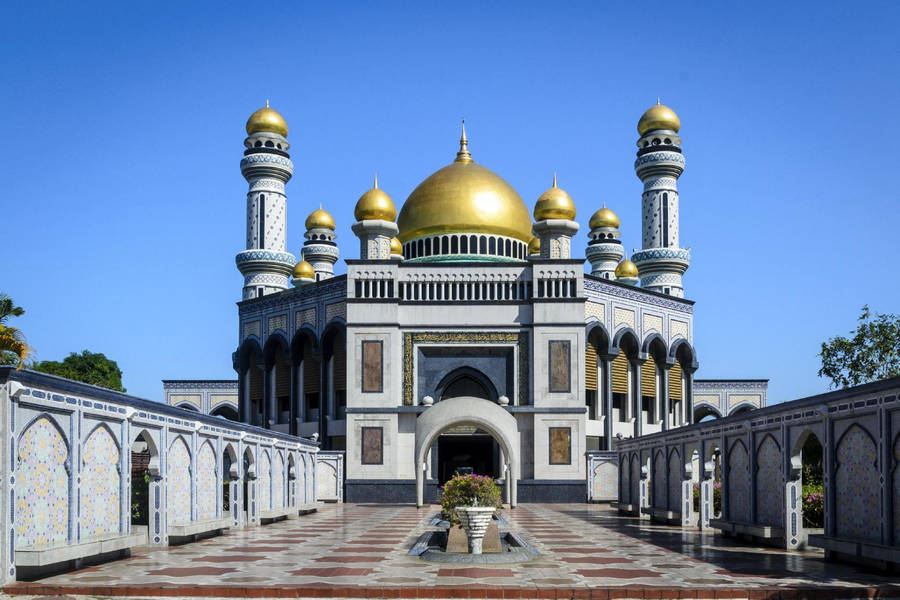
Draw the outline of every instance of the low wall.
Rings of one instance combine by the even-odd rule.
[[[800,548],[808,536],[810,545],[825,548],[829,556],[900,564],[900,378],[896,378],[768,407],[759,410],[619,442],[617,447],[619,466],[619,511],[692,527],[713,528],[792,549]],[[822,443],[825,497],[824,534],[811,535],[802,528],[802,448],[811,433]],[[713,516],[714,456],[721,456],[721,517]],[[700,483],[700,515],[693,515],[693,482]]]
[[[0,510],[0,583],[16,579],[18,567],[41,569],[60,563],[75,566],[86,557],[128,552],[131,547],[144,544],[165,545],[176,538],[187,539],[228,528],[259,524],[261,515],[295,514],[315,504],[318,445],[311,440],[290,436],[36,372],[0,367],[0,495],[9,509]],[[147,485],[147,527],[132,526],[132,485]],[[132,448],[137,440],[145,450],[136,471],[150,481],[132,481]]]

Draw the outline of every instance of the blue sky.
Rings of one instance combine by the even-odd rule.
[[[817,377],[819,345],[825,338],[850,331],[864,303],[881,312],[900,312],[897,140],[900,136],[900,10],[896,3],[465,3],[370,3],[23,3],[9,8],[0,26],[2,214],[6,253],[0,265],[0,287],[28,311],[18,322],[41,359],[56,359],[88,347],[118,360],[128,392],[159,400],[163,378],[231,378],[241,280],[232,257],[243,248],[246,185],[239,172],[244,122],[267,99],[289,120],[295,176],[289,184],[289,249],[299,255],[305,216],[320,203],[336,217],[343,258],[358,258],[358,243],[350,230],[354,202],[369,187],[373,173],[399,206],[418,182],[454,158],[460,117],[465,117],[474,159],[508,179],[531,207],[557,170],[560,184],[575,199],[582,228],[574,245],[583,257],[587,218],[605,202],[620,215],[626,249],[640,247],[640,184],[633,171],[637,119],[659,96],[680,114],[687,168],[681,179],[681,244],[692,248],[693,262],[685,277],[686,296],[696,300],[694,337],[701,365],[698,377],[769,377],[771,402],[825,391],[829,383]]]

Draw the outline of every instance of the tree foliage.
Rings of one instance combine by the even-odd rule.
[[[85,350],[79,354],[73,352],[62,361],[43,361],[35,362],[31,368],[38,371],[122,392],[126,391],[122,384],[122,372],[115,361],[108,359],[103,353],[95,353]]]
[[[864,305],[855,331],[851,332],[850,337],[837,336],[822,343],[820,355],[823,364],[818,374],[832,379],[832,387],[840,387],[844,388],[870,382],[900,376],[900,317],[892,314],[884,314],[872,313],[867,305]]]
[[[16,306],[8,295],[0,293],[0,365],[17,365],[21,367],[27,358],[32,354],[32,350],[25,341],[25,337],[19,329],[8,324],[9,318],[23,315],[25,311],[20,307]]]

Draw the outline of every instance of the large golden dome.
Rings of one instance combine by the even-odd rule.
[[[660,104],[658,99],[657,104],[648,109],[641,117],[637,126],[639,134],[643,135],[649,131],[660,129],[665,130],[671,130],[677,133],[680,128],[680,120],[676,113],[670,108],[664,105]]]
[[[532,223],[528,209],[517,192],[504,180],[494,172],[473,162],[467,148],[467,140],[463,129],[459,152],[454,162],[432,174],[416,187],[404,203],[398,219],[399,238],[402,243],[417,238],[446,233],[487,233],[509,237],[528,243],[532,236]]]
[[[270,108],[267,99],[266,106],[257,110],[250,116],[246,124],[246,131],[248,135],[260,132],[265,132],[276,133],[286,138],[288,134],[288,126],[284,118],[276,111]]]

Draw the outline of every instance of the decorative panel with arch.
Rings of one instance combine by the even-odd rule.
[[[877,447],[871,436],[859,425],[855,424],[848,428],[837,445],[835,481],[836,517],[837,536],[879,542],[881,535],[880,528],[872,525],[880,522],[881,507],[879,475],[877,465]]]
[[[189,449],[184,439],[179,435],[171,444],[168,451],[166,477],[167,522],[169,525],[191,522],[191,458]]]
[[[271,489],[271,459],[268,451],[261,451],[258,472],[258,488],[259,510],[270,510],[272,506],[271,502],[272,498]]]
[[[69,510],[69,475],[67,467],[68,449],[65,438],[54,420],[49,415],[42,415],[32,422],[18,438],[16,472],[17,479],[15,515],[17,548],[30,547],[40,549],[52,545],[66,542],[68,538]]]
[[[750,522],[750,487],[749,456],[744,442],[739,439],[732,444],[728,454],[728,511],[730,520],[740,522]]]
[[[667,466],[665,457],[662,450],[658,450],[655,455],[653,465],[652,498],[649,503],[654,507],[663,508],[667,500],[666,475],[666,470]]]
[[[678,449],[673,449],[670,454],[668,470],[669,476],[668,495],[668,509],[681,512],[683,510],[681,504],[683,469],[680,453]]]
[[[86,539],[119,532],[121,503],[120,496],[120,448],[106,425],[98,425],[88,437],[82,449],[82,479],[80,492],[81,502],[81,538]]]
[[[275,453],[272,480],[272,508],[280,508],[284,506],[285,469],[284,464],[283,453],[279,451]]]
[[[757,503],[757,521],[763,524],[779,527],[784,527],[784,485],[781,448],[772,435],[767,433],[757,451],[756,493]]]
[[[198,521],[216,518],[217,508],[217,496],[218,488],[216,468],[216,457],[212,445],[209,441],[205,441],[201,446],[197,456],[197,474],[196,487],[198,498]]]

